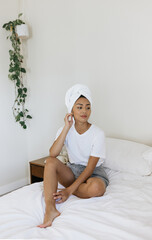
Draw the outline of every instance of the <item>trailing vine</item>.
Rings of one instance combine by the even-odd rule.
[[[27,95],[27,88],[24,86],[23,81],[24,74],[26,73],[26,69],[22,66],[24,57],[21,55],[21,51],[20,44],[21,46],[21,41],[16,33],[16,26],[18,25],[25,24],[20,18],[22,15],[22,13],[18,15],[18,19],[9,22],[4,24],[3,28],[9,31],[9,36],[8,34],[7,39],[10,39],[12,45],[12,49],[9,50],[10,62],[9,69],[9,73],[8,75],[9,79],[13,81],[15,86],[15,100],[12,108],[13,110],[13,114],[17,123],[18,121],[20,125],[25,129],[27,128],[26,124],[26,120],[33,118],[28,114],[29,110],[25,108],[25,103]]]

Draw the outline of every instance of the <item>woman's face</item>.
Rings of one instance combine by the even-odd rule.
[[[75,103],[73,107],[72,112],[74,116],[75,121],[83,122],[87,122],[90,116],[91,112],[91,105],[89,101],[88,100],[88,99],[82,97],[78,99]]]

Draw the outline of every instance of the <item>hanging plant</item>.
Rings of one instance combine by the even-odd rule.
[[[26,120],[33,118],[27,113],[29,112],[25,107],[25,103],[27,95],[27,88],[24,86],[23,81],[24,74],[26,73],[26,69],[22,66],[24,57],[21,55],[21,51],[20,44],[21,46],[21,41],[16,32],[16,26],[18,25],[25,24],[20,18],[22,15],[22,13],[18,15],[18,19],[9,22],[4,24],[3,27],[4,28],[8,31],[9,31],[9,35],[7,37],[8,40],[9,38],[12,44],[12,48],[9,52],[10,60],[9,70],[9,74],[8,75],[9,79],[13,81],[15,86],[15,100],[12,108],[13,110],[13,114],[17,123],[18,121],[20,125],[25,129],[27,128],[26,124]]]

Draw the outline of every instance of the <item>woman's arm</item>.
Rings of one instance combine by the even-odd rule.
[[[96,157],[90,156],[88,162],[88,163],[86,167],[82,173],[80,175],[74,182],[73,184],[68,187],[69,189],[70,195],[77,190],[77,189],[80,185],[80,184],[85,182],[92,174],[96,166],[99,159],[100,158]]]
[[[50,156],[53,157],[57,157],[60,153],[64,144],[65,139],[67,134],[73,123],[73,121],[72,114],[66,114],[64,121],[65,121],[65,125],[61,133],[57,139],[55,141],[49,150]],[[69,120],[69,118],[71,115],[71,120]]]

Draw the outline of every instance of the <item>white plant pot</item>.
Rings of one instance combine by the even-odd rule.
[[[22,25],[17,25],[15,30],[19,38],[23,39],[27,39],[29,36],[29,32],[27,24],[20,24]]]

